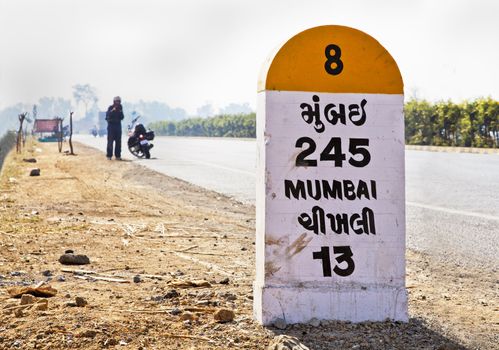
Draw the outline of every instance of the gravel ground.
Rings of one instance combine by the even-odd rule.
[[[79,145],[75,157],[56,153],[54,145],[31,145],[25,155],[10,155],[0,177],[0,276],[0,349],[99,349],[112,347],[135,349],[266,349],[285,349],[282,334],[295,337],[296,348],[311,349],[496,349],[499,339],[497,291],[498,277],[495,270],[466,268],[412,251],[407,252],[407,277],[410,323],[353,323],[313,320],[306,324],[263,328],[252,320],[252,284],[254,276],[254,207],[237,202],[221,195],[154,172],[130,162],[107,161],[95,150]],[[20,305],[21,301],[9,297],[8,291],[12,286],[35,285],[41,281],[57,289],[57,294],[50,298],[36,298],[33,304]],[[90,265],[62,266],[57,260],[68,249],[89,256]],[[32,166],[21,161],[28,156],[37,158],[41,176],[32,178],[27,175]],[[41,306],[43,299],[48,301],[47,307]]]

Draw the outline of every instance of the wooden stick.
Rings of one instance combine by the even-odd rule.
[[[116,271],[125,270],[125,268],[109,268],[111,269],[106,269],[99,271],[102,272],[107,272]],[[135,266],[137,267],[129,267],[128,270],[143,269],[143,267]]]
[[[71,269],[67,268],[62,268],[61,271],[64,272],[78,274],[97,274],[97,272],[96,271],[88,270]]]
[[[212,313],[213,313],[217,310],[216,309],[210,308],[190,307],[188,307],[184,308],[185,311],[194,312]]]
[[[92,279],[110,282],[125,283],[130,283],[130,281],[128,280],[112,278],[96,276],[84,276],[74,275],[75,278],[87,280]]]
[[[233,274],[226,271],[220,267],[214,264],[204,261],[198,259],[187,255],[184,253],[173,252],[174,254],[183,259],[191,261],[200,265],[202,265],[219,273],[220,274],[230,277],[233,277]]]
[[[187,339],[200,340],[209,342],[213,340],[210,339],[205,337],[194,336],[186,335],[165,334],[163,334],[161,335],[166,337],[173,338],[183,338]]]
[[[118,312],[138,313],[155,314],[168,314],[172,311],[170,310],[140,310],[122,309],[97,309],[101,311]]]
[[[3,231],[0,231],[0,235],[1,234],[11,237],[16,237],[16,236]]]
[[[6,308],[2,309],[2,311],[9,311],[17,309],[26,309],[30,308],[36,304],[34,302],[33,304],[19,305]]]
[[[167,276],[160,275],[148,274],[138,274],[138,276],[154,279],[163,279],[167,277]]]
[[[175,252],[187,252],[187,251],[198,247],[198,245],[195,245],[191,246],[187,248],[180,250],[175,250]]]
[[[218,256],[231,256],[233,255],[218,253],[211,253],[195,252],[187,252],[185,253],[192,254],[201,255]],[[174,251],[177,252],[184,252],[182,251]]]
[[[63,268],[61,271],[64,272],[76,274],[93,275],[109,278],[114,279],[116,276],[111,275],[103,274],[99,272],[90,270],[83,270]],[[167,277],[162,275],[146,274],[134,274],[136,275],[147,278],[158,279],[162,279]],[[104,270],[107,271],[118,270],[120,269],[110,269],[108,270]]]

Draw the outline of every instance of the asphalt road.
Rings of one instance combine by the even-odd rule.
[[[469,266],[491,268],[496,271],[499,265],[499,155],[448,153],[440,153],[421,151],[406,151],[407,247],[424,252],[454,263],[458,266]],[[147,160],[139,160],[133,157],[124,146],[123,157],[134,161],[168,175],[183,179],[194,184],[228,195],[247,203],[255,203],[255,164],[256,146],[254,140],[165,137],[157,137],[154,141],[155,146],[151,151],[153,159]],[[76,140],[105,151],[105,138],[97,138],[87,135],[76,135]]]

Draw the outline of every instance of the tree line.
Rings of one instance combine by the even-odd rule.
[[[443,101],[432,103],[425,100],[411,99],[404,106],[405,122],[405,134],[406,144],[417,145],[456,146],[494,148],[499,148],[499,102],[489,98],[479,98],[474,100],[468,100],[458,104],[450,101]]]
[[[151,123],[147,126],[154,131],[157,135],[172,136],[194,136],[217,137],[237,137],[252,138],[256,137],[256,116],[254,112],[247,114],[231,114],[223,115],[207,118],[191,118],[178,121],[160,121]]]
[[[449,101],[430,102],[425,100],[412,99],[405,103],[404,109],[405,121],[405,144],[418,145],[479,147],[499,148],[499,102],[491,98],[479,98],[474,100],[468,100],[461,103],[456,103]],[[256,137],[256,117],[254,112],[247,114],[229,114],[208,118],[193,118],[176,121],[160,121],[152,123],[148,126],[159,135],[174,136],[240,137]]]

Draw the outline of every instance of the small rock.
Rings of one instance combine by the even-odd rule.
[[[41,300],[41,301],[37,303],[36,308],[36,310],[41,311],[47,311],[48,309],[48,300],[44,299]]]
[[[85,298],[80,297],[76,297],[75,299],[75,303],[77,307],[85,307],[88,303]]]
[[[273,323],[273,325],[275,328],[283,330],[286,329],[287,325],[286,321],[285,320],[281,318],[277,318]]]
[[[269,345],[267,346],[266,350],[311,350],[307,346],[303,344],[296,338],[291,336],[285,335],[280,335],[274,338],[273,338]]]
[[[90,264],[90,261],[87,255],[75,255],[71,253],[66,253],[61,256],[58,261],[62,264],[65,265],[81,265]]]
[[[201,300],[197,302],[196,301],[196,305],[201,306],[206,306],[210,305],[210,300]]]
[[[116,339],[112,338],[109,338],[105,340],[103,345],[106,347],[109,346],[114,346],[118,345],[118,341]]]
[[[22,309],[16,309],[15,311],[14,309],[14,313],[15,317],[18,317],[19,318],[24,316],[24,313]]]
[[[230,322],[234,319],[235,315],[235,314],[232,310],[228,309],[218,309],[214,314],[214,319],[218,322],[224,323],[225,322]]]
[[[320,322],[317,318],[313,318],[307,323],[313,327],[318,327],[320,326]]]
[[[48,277],[52,276],[52,272],[50,270],[46,270],[42,272],[42,275]]]
[[[229,301],[233,301],[237,299],[237,297],[236,295],[232,293],[227,292],[225,293],[219,293],[219,297],[223,298]]]
[[[225,285],[229,284],[230,281],[228,277],[225,278],[218,283],[221,284]]]
[[[137,275],[133,277],[133,281],[134,283],[138,283],[142,282],[142,281],[139,275]]]
[[[35,163],[38,161],[34,158],[26,158],[22,160],[24,161],[23,162],[31,163]]]
[[[84,331],[79,333],[78,335],[79,337],[90,338],[95,338],[95,337],[97,334],[98,333],[94,330],[86,330]]]
[[[36,302],[36,298],[32,295],[28,294],[23,294],[21,297],[20,305],[27,305],[32,304]]]
[[[174,315],[178,315],[183,312],[178,308],[175,308],[171,310],[170,313],[170,314]]]
[[[65,254],[74,254],[74,251],[70,249],[66,250],[65,249]]]
[[[241,250],[242,251],[247,251],[247,248],[246,247],[242,247]]]
[[[167,299],[176,298],[180,296],[180,295],[177,290],[173,289],[171,290],[169,290],[163,297],[163,299]]]
[[[191,321],[197,319],[197,316],[194,314],[190,312],[184,312],[180,317],[181,320],[184,321]]]
[[[65,282],[66,280],[65,276],[61,275],[57,277],[57,281],[60,282]]]
[[[14,277],[19,276],[23,275],[22,274],[22,272],[18,271],[13,271],[9,273],[11,274],[10,275]]]
[[[39,168],[35,168],[34,170],[33,168],[30,172],[29,176],[40,176],[40,170]]]

